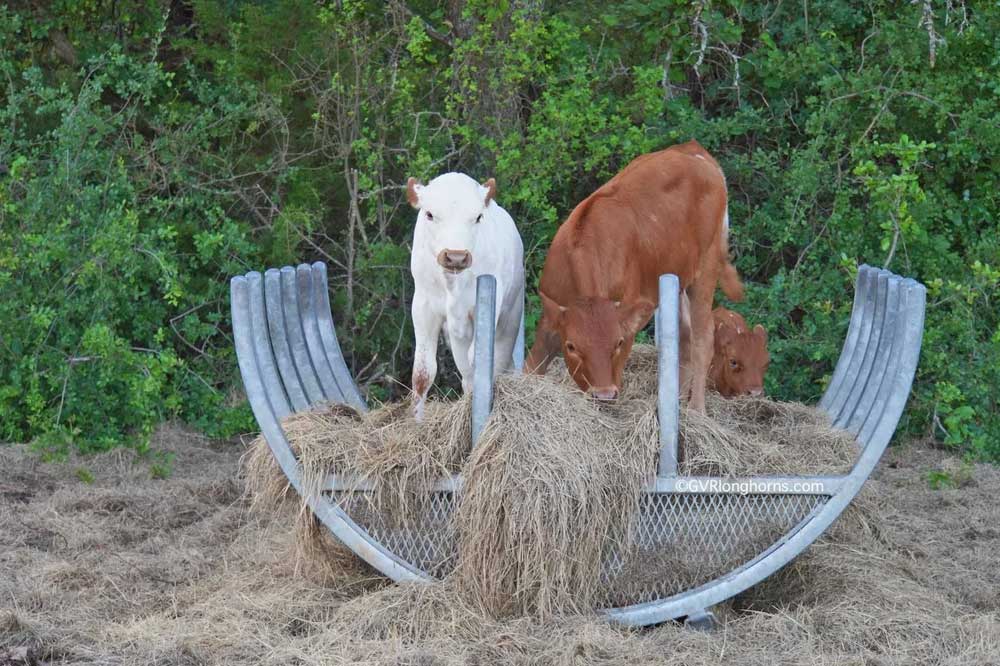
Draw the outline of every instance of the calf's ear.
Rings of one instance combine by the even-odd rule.
[[[496,183],[494,178],[489,178],[486,182],[481,184],[482,191],[484,198],[484,205],[488,206],[491,201],[495,199],[496,193]]]
[[[539,292],[543,307],[543,315],[547,322],[557,328],[562,328],[563,316],[567,308],[561,305],[540,291]]]
[[[766,346],[767,343],[767,333],[765,328],[762,325],[758,324],[753,328],[753,334],[757,337],[759,337]]]
[[[627,331],[629,335],[634,335],[646,325],[654,312],[656,306],[651,302],[645,299],[641,299],[633,303],[627,304],[617,303],[619,315],[619,320],[623,328]]]
[[[424,186],[414,177],[409,177],[407,183],[407,200],[411,206],[420,210],[419,195]]]

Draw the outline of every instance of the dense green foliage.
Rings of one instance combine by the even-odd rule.
[[[127,0],[56,0],[46,9],[0,9],[0,440],[36,439],[44,446],[93,450],[139,441],[163,418],[180,417],[218,435],[253,428],[239,394],[228,326],[227,276],[253,268],[319,258],[330,262],[340,332],[365,390],[380,399],[401,392],[410,360],[408,244],[414,216],[401,195],[406,178],[456,170],[499,181],[499,201],[512,213],[523,234],[533,281],[558,222],[586,195],[638,154],[695,137],[722,162],[730,186],[733,253],[750,289],[741,311],[770,330],[773,360],[767,386],[775,396],[811,401],[821,394],[847,327],[855,266],[864,261],[917,277],[930,287],[923,358],[905,427],[936,436],[975,455],[1000,460],[1000,223],[1000,60],[1000,8],[986,2],[829,2],[634,0],[612,3],[525,0],[371,1]],[[537,296],[530,294],[529,330],[538,314]]]

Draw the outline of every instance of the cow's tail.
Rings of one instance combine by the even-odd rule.
[[[728,299],[735,302],[742,302],[744,298],[744,287],[741,279],[736,269],[732,264],[729,257],[728,239],[729,223],[728,206],[723,218],[722,233],[722,241],[720,245],[720,257],[722,269],[719,275],[719,282],[722,290]]]

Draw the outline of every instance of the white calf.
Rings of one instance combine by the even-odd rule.
[[[412,381],[415,417],[422,418],[425,399],[437,372],[436,352],[439,336],[443,325],[456,364],[461,374],[463,391],[471,390],[474,350],[474,313],[477,276],[491,273],[497,280],[497,299],[494,373],[510,370],[523,307],[524,275],[522,240],[510,215],[495,202],[496,186],[492,178],[482,185],[465,174],[446,172],[423,186],[410,177],[407,187],[408,202],[418,210],[411,260],[411,270],[415,283],[412,311],[416,342]]]

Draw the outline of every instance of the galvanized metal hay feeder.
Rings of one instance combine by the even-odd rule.
[[[659,359],[658,406],[661,446],[656,479],[643,495],[636,533],[638,551],[654,557],[663,552],[705,563],[705,571],[727,571],[683,586],[644,577],[642,561],[625,561],[612,553],[605,563],[605,577],[622,581],[603,613],[612,621],[641,626],[684,617],[694,627],[712,626],[713,618],[707,609],[753,586],[798,556],[836,520],[863,486],[887,446],[905,406],[918,362],[924,323],[925,289],[921,283],[864,265],[858,271],[853,308],[846,341],[829,386],[819,405],[837,425],[855,435],[861,452],[851,472],[843,476],[719,478],[678,476],[678,281],[674,275],[662,275],[656,325]],[[368,410],[341,353],[328,300],[326,266],[317,263],[234,277],[231,284],[233,328],[240,369],[250,404],[273,455],[297,492],[303,493],[301,469],[281,427],[282,418],[321,402],[333,401]],[[340,540],[364,560],[395,581],[431,581],[448,571],[454,550],[453,540],[445,528],[461,478],[441,479],[423,515],[401,528],[370,511],[346,513],[339,501],[345,492],[363,492],[365,485],[329,477],[322,494],[302,496],[319,520]],[[476,349],[471,442],[475,441],[489,414],[493,387],[492,366],[495,280],[483,275],[477,283]],[[762,536],[770,546],[747,553],[740,543],[760,543]],[[523,324],[515,356],[517,367],[523,362]]]

